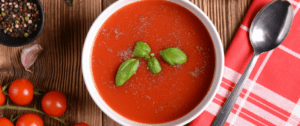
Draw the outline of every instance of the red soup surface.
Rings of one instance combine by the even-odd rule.
[[[215,68],[215,53],[212,41],[208,32],[202,22],[192,13],[183,7],[169,1],[143,0],[128,5],[115,12],[101,27],[96,38],[92,52],[92,68],[93,76],[98,92],[105,102],[115,111],[124,117],[136,122],[150,124],[164,123],[175,120],[185,115],[191,111],[203,100],[211,85]],[[147,68],[147,61],[142,58],[138,58],[140,62],[137,72],[123,86],[117,87],[115,83],[115,79],[118,68],[126,59],[133,58],[132,54],[135,45],[138,41],[142,41],[148,44],[161,66],[162,70],[159,74],[153,74]],[[185,52],[187,56],[187,62],[181,65],[170,65],[162,59],[159,52],[169,47],[175,47],[179,48]]]

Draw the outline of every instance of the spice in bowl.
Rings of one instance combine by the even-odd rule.
[[[37,4],[35,4],[31,1],[30,3],[28,0],[0,0],[0,6],[1,10],[0,17],[0,29],[6,34],[11,36],[12,37],[28,37],[31,33],[37,29],[38,25],[37,26],[38,16],[39,12],[37,8]]]

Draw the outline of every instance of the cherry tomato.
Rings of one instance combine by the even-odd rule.
[[[0,125],[3,126],[14,126],[14,124],[9,120],[7,118],[1,117],[0,120]]]
[[[19,117],[16,123],[16,126],[43,126],[43,121],[38,115],[31,113],[26,113],[28,114],[23,114],[23,115]]]
[[[2,86],[0,84],[0,106],[4,105],[6,98],[6,97],[2,92]]]
[[[73,126],[91,126],[85,123],[78,123]]]
[[[51,91],[47,93],[46,93],[43,98],[41,102],[42,106],[43,111],[49,115],[56,117],[63,115],[65,113],[67,106],[66,97],[62,92],[58,91]]]
[[[32,83],[29,80],[21,78],[22,79],[18,79],[12,82],[9,88],[8,93],[11,100],[15,103],[19,105],[26,105],[30,103],[32,101],[34,92]]]

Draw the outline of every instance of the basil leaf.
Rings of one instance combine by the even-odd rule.
[[[150,57],[151,56],[147,55],[145,57],[146,60],[150,59]]]
[[[136,57],[145,57],[150,53],[151,49],[150,48],[146,43],[142,42],[137,42],[137,43],[133,52],[133,56]]]
[[[148,67],[152,73],[159,73],[161,71],[161,67],[158,61],[155,57],[151,57],[148,61],[147,65],[148,63]]]
[[[115,81],[117,86],[122,86],[130,77],[134,75],[137,70],[137,69],[139,65],[139,60],[135,59],[131,59],[127,60],[121,64],[118,70]]]
[[[165,61],[172,65],[176,64],[180,65],[178,64],[182,64],[186,62],[187,61],[187,57],[185,53],[181,50],[177,48],[168,48],[160,52],[160,54]]]

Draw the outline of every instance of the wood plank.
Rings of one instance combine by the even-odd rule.
[[[34,73],[25,72],[20,63],[20,52],[23,47],[12,48],[0,45],[0,59],[4,59],[0,63],[0,84],[7,83],[19,78],[28,78],[33,84],[35,89],[42,89],[46,91],[56,90],[64,92],[66,94],[68,102],[73,108],[68,109],[63,118],[66,114],[70,115],[66,119],[67,124],[72,125],[79,122],[86,122],[93,126],[97,126],[102,123],[102,112],[93,101],[87,91],[82,77],[81,66],[81,56],[84,40],[89,29],[93,22],[102,10],[102,0],[76,0],[73,7],[69,7],[63,0],[41,0],[45,13],[45,24],[44,29],[41,35],[34,43],[38,43],[44,48],[43,52],[39,57],[32,69]],[[45,125],[52,126],[60,126],[62,124],[46,116],[40,115],[44,121]],[[43,96],[38,96],[34,98],[33,102],[28,105],[28,107],[33,107],[35,103],[38,109],[41,109],[40,102]],[[8,117],[16,111],[8,110],[0,111],[1,115]]]

